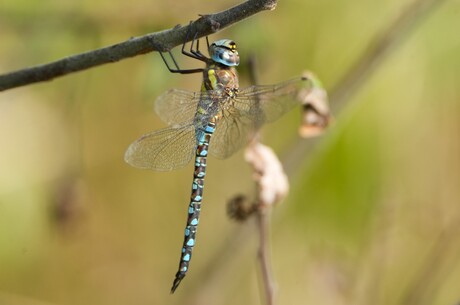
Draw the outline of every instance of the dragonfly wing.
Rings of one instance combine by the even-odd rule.
[[[273,122],[297,105],[301,105],[301,102],[298,97],[301,92],[310,91],[312,86],[311,80],[305,77],[298,77],[278,84],[270,85],[259,85],[253,86],[240,90],[235,102],[235,108],[239,109],[241,112],[255,120],[257,125]]]
[[[250,133],[260,128],[262,124],[272,122],[277,119],[297,105],[301,105],[301,101],[298,98],[299,93],[306,90],[309,91],[311,87],[311,81],[304,77],[299,77],[282,83],[271,85],[259,85],[241,89],[235,99],[231,99],[227,106],[221,106],[222,117],[217,124],[216,130],[210,144],[210,153],[219,158],[227,158],[247,143],[250,137]]]
[[[172,127],[158,130],[154,132],[144,135],[129,146],[125,154],[125,161],[131,165],[138,168],[155,170],[160,171],[167,171],[183,167],[190,162],[193,157],[196,144],[195,129],[194,124],[182,125],[184,126]]]
[[[197,106],[200,99],[200,93],[176,89],[170,89],[157,98],[154,105],[154,109],[158,116],[169,126],[180,125],[187,122],[191,122],[193,119],[197,110]]]
[[[215,132],[210,143],[210,153],[214,156],[220,159],[224,159],[229,157],[234,153],[245,145],[248,141],[249,133],[255,129],[255,122],[251,116],[245,115],[245,113],[231,107],[229,110],[222,110],[222,118],[218,121]]]

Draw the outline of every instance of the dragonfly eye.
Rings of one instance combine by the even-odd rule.
[[[209,52],[212,59],[214,61],[227,66],[237,66],[240,61],[239,56],[236,45],[232,40],[227,39],[223,39],[215,42],[211,44],[209,48]]]

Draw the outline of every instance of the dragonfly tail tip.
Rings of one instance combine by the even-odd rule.
[[[182,278],[176,277],[174,280],[170,293],[173,294],[174,294],[175,291],[178,287],[180,283],[183,278],[182,276]]]

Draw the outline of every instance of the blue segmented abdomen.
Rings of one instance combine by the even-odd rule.
[[[176,274],[171,291],[172,294],[179,285],[181,281],[185,276],[188,269],[192,254],[194,245],[195,247],[197,227],[199,222],[199,218],[203,193],[204,181],[206,173],[206,163],[209,145],[211,137],[215,129],[215,121],[211,120],[203,129],[198,129],[196,133],[197,143],[194,172],[191,195],[191,201],[188,208],[188,215],[187,222],[179,267],[179,269]]]

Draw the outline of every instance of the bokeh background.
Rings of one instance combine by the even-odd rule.
[[[226,202],[236,194],[255,194],[250,168],[243,160],[242,151],[225,161],[210,158],[199,237],[190,272],[173,296],[168,293],[178,264],[192,176],[192,167],[165,173],[138,170],[125,164],[122,157],[127,146],[142,134],[164,126],[151,110],[154,99],[162,92],[170,88],[200,89],[200,76],[170,75],[156,52],[41,83],[0,93],[0,305],[158,304],[265,304],[256,256],[258,242],[254,220],[241,224],[227,219]],[[300,140],[296,133],[301,118],[297,109],[263,130],[263,140],[284,158],[296,149],[303,153],[290,176],[290,196],[273,211],[272,235],[273,267],[279,289],[278,304],[453,304],[460,302],[460,34],[460,1],[447,0],[435,10],[416,21],[351,95],[338,107],[331,101],[336,123],[318,140]],[[331,91],[362,56],[372,38],[386,29],[411,2],[407,1],[328,1],[282,0],[275,11],[263,12],[214,35],[210,39],[231,38],[238,42],[242,60],[250,54],[257,55],[260,83],[274,83],[300,74],[305,68],[314,71]],[[199,15],[220,11],[238,3],[234,1],[165,1],[161,0],[113,1],[4,0],[0,2],[0,73],[54,60],[188,22]],[[247,69],[242,65],[241,82],[248,85]],[[182,65],[192,67],[196,63],[180,57]]]

